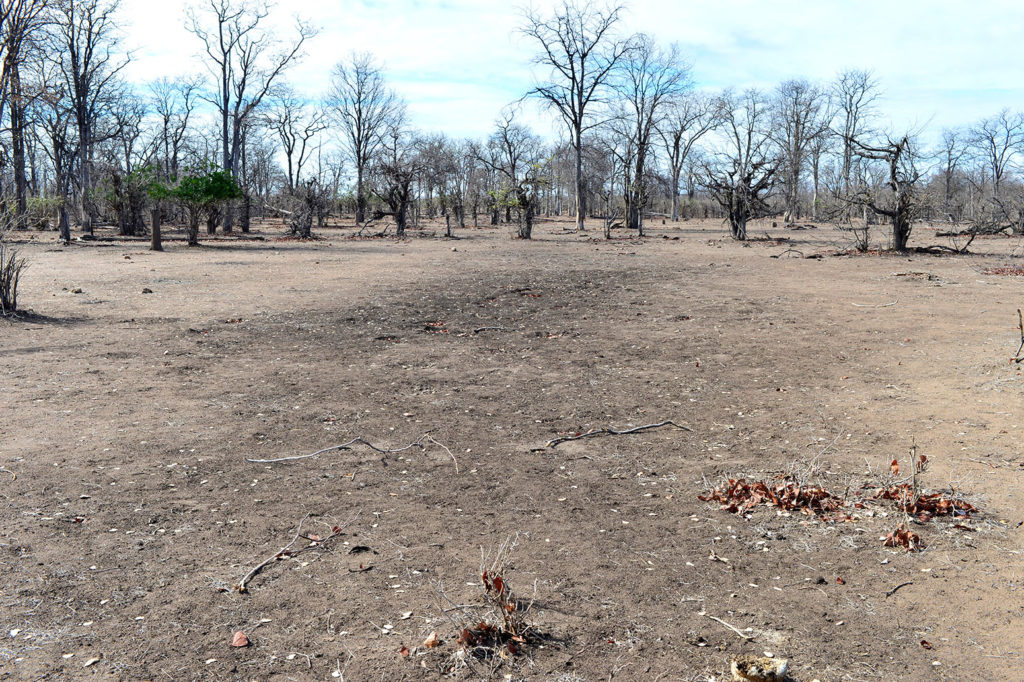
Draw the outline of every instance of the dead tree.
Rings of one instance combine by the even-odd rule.
[[[643,237],[643,213],[649,198],[648,166],[653,155],[652,146],[655,131],[664,119],[668,102],[682,94],[690,84],[689,69],[682,62],[675,45],[664,51],[656,47],[652,38],[639,34],[632,41],[631,48],[621,60],[621,76],[616,83],[616,89],[622,98],[624,111],[623,132],[631,138],[629,146],[632,152],[627,160],[625,191],[626,211],[626,227],[637,231]]]
[[[800,215],[800,186],[807,157],[815,141],[828,133],[832,117],[826,92],[802,79],[792,79],[779,85],[775,93],[775,121],[772,127],[776,142],[782,153],[781,176],[785,206],[784,222],[793,223]]]
[[[527,11],[521,31],[539,45],[539,51],[534,63],[549,69],[549,75],[526,95],[539,98],[556,111],[569,129],[575,157],[574,179],[575,183],[576,230],[583,231],[585,217],[583,163],[583,135],[597,124],[591,117],[593,106],[600,101],[613,70],[629,47],[629,42],[615,37],[614,32],[625,5],[615,4],[602,8],[577,0],[562,0],[552,17],[544,17],[534,10]]]
[[[310,111],[290,88],[282,88],[274,95],[269,112],[263,118],[263,122],[278,135],[285,155],[288,187],[289,192],[294,192],[300,184],[303,167],[316,147],[310,144],[326,127],[325,114],[320,111]]]
[[[299,19],[296,23],[296,37],[281,50],[275,52],[276,40],[264,29],[269,10],[264,2],[248,3],[237,0],[207,0],[204,12],[200,13],[194,8],[189,11],[187,29],[201,41],[208,59],[207,66],[216,83],[216,96],[208,100],[216,107],[220,122],[222,167],[234,175],[239,164],[243,134],[247,123],[281,75],[298,57],[305,41],[315,35],[315,30]],[[232,231],[233,213],[229,204],[223,220],[224,232]]]
[[[69,102],[78,134],[77,182],[80,199],[80,221],[84,228],[91,233],[97,216],[97,208],[93,193],[93,164],[95,145],[102,140],[97,139],[97,121],[110,102],[112,91],[119,86],[118,75],[129,63],[128,55],[120,60],[116,59],[118,43],[114,14],[118,8],[116,0],[61,0],[55,4],[57,8],[51,39],[60,72],[64,75]]]
[[[668,110],[658,125],[658,131],[663,143],[670,173],[670,182],[672,207],[671,212],[673,222],[679,221],[679,206],[680,184],[684,167],[695,144],[718,125],[718,107],[715,99],[701,94],[685,93],[670,101],[667,106]]]
[[[499,205],[518,212],[519,226],[515,236],[520,239],[531,239],[537,198],[537,191],[542,184],[540,176],[540,139],[525,126],[515,122],[514,112],[506,110],[498,120],[495,129],[488,141],[487,154],[479,156],[479,160],[503,179],[501,189],[496,198]]]
[[[775,185],[780,162],[777,149],[772,140],[770,132],[770,107],[765,97],[755,89],[738,96],[730,92],[723,94],[720,103],[720,115],[723,123],[721,148],[701,162],[698,181],[726,212],[731,235],[735,240],[747,239],[747,222],[771,213],[766,197]]]
[[[971,129],[971,142],[978,154],[985,162],[991,175],[992,182],[991,193],[992,197],[998,197],[1003,180],[1015,156],[1024,151],[1024,113],[1011,113],[1008,109],[1004,109],[997,115],[983,120]]]
[[[864,70],[847,70],[838,75],[832,87],[832,95],[837,114],[835,133],[844,143],[838,190],[840,194],[850,195],[854,193],[852,182],[853,164],[855,156],[851,140],[868,134],[868,124],[878,95],[876,82],[872,73]]]
[[[866,206],[877,213],[890,219],[892,226],[892,248],[897,251],[906,251],[918,207],[918,184],[922,175],[916,166],[917,154],[910,136],[904,135],[896,140],[887,137],[883,143],[865,144],[854,138],[847,141],[854,154],[861,158],[884,162],[888,168],[887,195],[880,195],[870,187],[850,196],[849,201]]]
[[[381,66],[376,63],[370,54],[354,54],[334,67],[328,99],[331,117],[341,129],[346,149],[354,165],[356,174],[356,223],[364,222],[367,205],[366,175],[382,146],[384,133],[390,121],[403,106],[401,101],[386,84]]]

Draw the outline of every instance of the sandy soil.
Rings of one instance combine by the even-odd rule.
[[[973,256],[834,255],[851,241],[831,228],[792,231],[764,226],[777,239],[734,244],[717,224],[655,225],[651,238],[607,241],[570,233],[558,222],[541,224],[533,243],[513,242],[505,229],[462,229],[456,241],[416,233],[409,241],[350,239],[351,230],[319,229],[320,241],[282,241],[280,228],[265,227],[256,240],[218,238],[195,250],[171,241],[165,254],[148,252],[145,243],[98,241],[59,247],[49,234],[21,238],[31,264],[23,279],[21,303],[36,314],[0,326],[0,679],[348,680],[456,679],[661,680],[728,679],[731,656],[766,651],[789,658],[793,680],[1024,680],[1021,580],[1022,374],[1013,356],[1023,279],[984,273],[1013,261],[1022,244],[1008,237],[977,240]],[[457,629],[481,612],[481,569],[510,537],[516,544],[502,576],[529,608],[523,616],[539,636],[508,658],[458,660]],[[914,446],[930,460],[920,485],[961,496],[982,510],[971,518],[909,524],[928,546],[917,553],[882,546],[903,515],[881,501],[853,504],[893,481],[888,464]],[[769,478],[790,471],[845,498],[852,520],[833,522],[761,505],[741,517],[697,498],[726,477]],[[690,427],[572,441],[545,449],[548,439],[606,427],[625,428],[670,419]],[[294,461],[262,465],[245,461],[306,454],[356,437],[388,449],[420,441],[425,447],[384,454],[360,445]],[[271,562],[238,593],[239,579],[295,539],[300,552]],[[918,244],[943,241],[919,228]],[[250,646],[229,646],[240,629]],[[442,645],[422,646],[433,631]]]

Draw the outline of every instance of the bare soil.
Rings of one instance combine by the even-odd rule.
[[[1021,562],[1022,367],[1013,362],[1024,278],[983,272],[1014,264],[1018,238],[978,238],[968,256],[837,255],[852,241],[829,226],[793,231],[762,225],[772,237],[739,245],[717,223],[660,224],[643,240],[568,233],[564,222],[543,222],[533,242],[513,241],[505,228],[458,229],[459,240],[442,240],[439,228],[413,232],[409,240],[352,239],[352,227],[321,229],[317,241],[287,241],[280,226],[266,225],[248,239],[218,237],[193,250],[174,240],[163,254],[123,239],[58,246],[50,234],[20,236],[29,260],[19,301],[34,314],[0,324],[0,679],[349,680],[456,679],[661,680],[727,679],[732,656],[767,652],[789,658],[792,680],[1024,680]],[[459,659],[458,628],[479,612],[482,569],[510,537],[516,545],[503,575],[537,635],[514,655]],[[762,505],[738,515],[697,498],[727,478],[773,479],[788,473],[841,496],[850,518],[840,522]],[[969,501],[982,511],[970,517],[915,522],[872,494],[895,481],[889,463],[898,457],[907,476],[911,446],[930,460],[919,485]],[[624,429],[666,420],[690,426],[576,440],[545,448],[549,439],[607,427]],[[387,450],[419,441],[425,446],[385,454],[358,444],[305,459],[268,464],[246,462],[307,454],[357,437]],[[905,521],[927,546],[920,553],[882,546],[885,535]],[[290,543],[301,520],[303,537],[252,577],[244,594],[234,588],[245,574]],[[230,647],[235,631],[247,634],[249,646]],[[919,227],[914,243],[941,242]],[[433,631],[441,646],[423,647]]]

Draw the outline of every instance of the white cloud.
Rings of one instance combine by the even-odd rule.
[[[770,88],[785,78],[800,76],[826,81],[843,68],[873,68],[883,90],[882,108],[897,127],[930,121],[933,127],[968,123],[1005,107],[1024,109],[1024,83],[1018,74],[1024,57],[1024,4],[1002,0],[983,0],[972,4],[914,0],[776,0],[772,2],[745,0],[692,1],[636,0],[625,16],[624,31],[647,31],[663,42],[677,41],[691,60],[698,85],[714,88],[729,86]],[[327,88],[332,66],[352,51],[372,51],[386,66],[391,83],[408,101],[415,125],[457,136],[485,136],[502,106],[518,98],[530,85],[533,48],[516,30],[520,14],[509,2],[489,0],[311,0],[301,3],[279,3],[270,19],[282,39],[291,33],[296,11],[319,27],[321,32],[308,46],[306,58],[289,73],[289,80],[304,94],[315,98]],[[184,29],[186,3],[177,1],[122,0],[126,47],[135,50],[128,76],[139,84],[166,75],[202,72],[199,42]],[[533,109],[528,117],[546,134],[553,126]],[[540,9],[554,3],[535,2]]]

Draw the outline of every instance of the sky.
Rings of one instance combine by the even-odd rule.
[[[646,32],[663,44],[676,42],[691,66],[696,87],[711,90],[754,87],[769,90],[785,79],[800,77],[824,83],[848,68],[872,70],[882,90],[878,108],[891,130],[926,127],[934,135],[944,127],[970,124],[1005,108],[1024,111],[1024,2],[1004,0],[765,0],[631,0],[620,26],[623,33]],[[536,47],[519,32],[523,5],[498,0],[305,0],[278,3],[268,20],[282,40],[294,34],[295,12],[320,30],[286,80],[302,95],[314,100],[327,90],[331,68],[352,52],[372,52],[384,66],[387,79],[408,104],[411,121],[420,130],[442,132],[454,137],[485,138],[502,108],[520,98],[545,71],[532,63]],[[120,0],[125,46],[134,52],[127,76],[139,86],[160,77],[204,72],[200,42],[184,29],[186,10],[191,3],[174,0]],[[524,116],[543,136],[557,135],[551,116],[535,105],[527,105]],[[556,2],[533,0],[533,9],[549,13]]]

